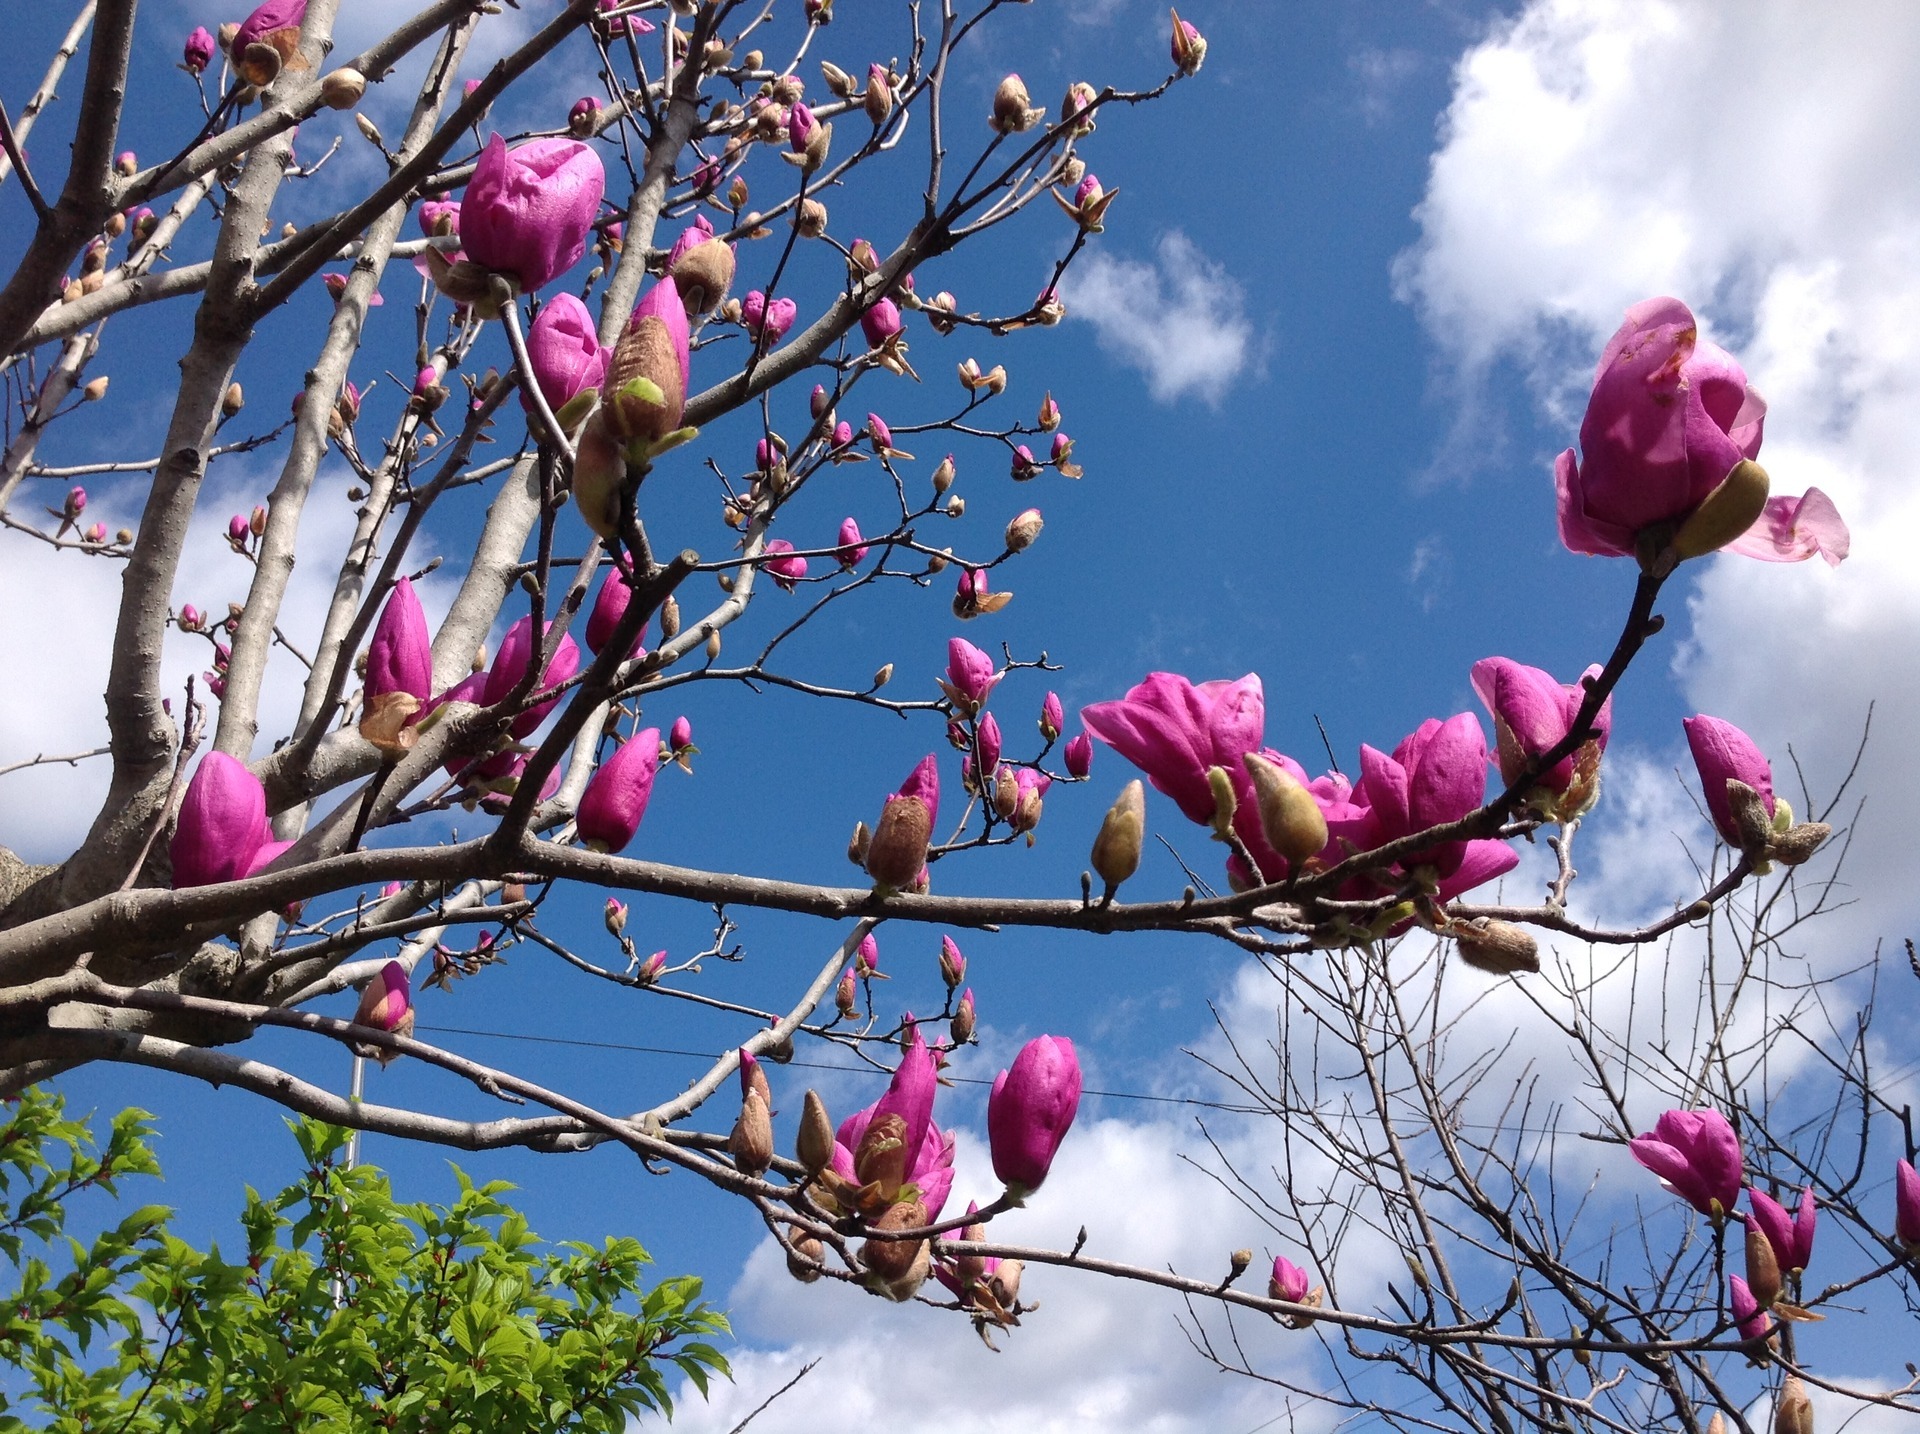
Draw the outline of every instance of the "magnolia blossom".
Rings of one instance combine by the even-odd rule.
[[[521,681],[534,655],[535,645],[531,628],[531,617],[519,619],[508,629],[476,699],[484,706],[491,706],[505,699]],[[563,634],[540,680],[534,684],[533,691],[538,692],[558,686],[570,680],[580,668],[579,648],[570,634]],[[518,740],[533,732],[561,699],[556,696],[538,703],[515,718],[510,727],[511,735]]]
[[[611,353],[599,343],[596,323],[586,305],[573,294],[563,292],[546,301],[528,331],[526,344],[535,382],[556,417],[580,396],[601,389]]]
[[[890,299],[883,297],[865,311],[860,320],[862,331],[870,348],[879,349],[903,331],[903,322],[897,305]]]
[[[1077,779],[1085,779],[1090,771],[1092,755],[1092,743],[1089,734],[1082,732],[1069,739],[1064,749],[1063,758],[1068,774]]]
[[[1727,1119],[1716,1110],[1670,1110],[1659,1117],[1651,1134],[1634,1138],[1628,1146],[1634,1158],[1660,1178],[1662,1186],[1711,1217],[1719,1220],[1734,1210],[1742,1183],[1743,1163],[1739,1141]]]
[[[576,814],[576,827],[583,841],[597,851],[616,852],[624,849],[636,834],[649,801],[660,759],[660,733],[656,727],[639,730],[596,770],[581,797]]]
[[[1751,1221],[1766,1237],[1781,1270],[1787,1272],[1803,1271],[1809,1264],[1817,1220],[1817,1205],[1812,1186],[1804,1187],[1795,1213],[1790,1219],[1784,1207],[1776,1200],[1757,1188],[1748,1188]]]
[[[1076,1115],[1082,1087],[1081,1071],[1071,1040],[1044,1034],[1027,1043],[1010,1068],[997,1074],[989,1098],[987,1120],[994,1171],[1017,1199],[1042,1186],[1058,1147]]]
[[[1495,760],[1505,783],[1517,782],[1533,764],[1565,738],[1585,698],[1587,690],[1580,683],[1560,684],[1544,671],[1500,656],[1475,662],[1470,675],[1473,687],[1493,718],[1495,731]],[[1598,794],[1598,766],[1611,730],[1611,694],[1594,715],[1592,735],[1575,750],[1539,774],[1535,782],[1536,801],[1558,819],[1565,821],[1590,809]],[[1582,680],[1598,677],[1602,669],[1598,665],[1588,667]]]
[[[633,589],[625,574],[617,566],[611,566],[599,590],[589,616],[585,632],[587,645],[597,656],[612,639],[614,632],[632,600]],[[649,624],[643,622],[627,654],[629,658],[639,655],[646,647]]]
[[[1560,455],[1555,472],[1561,538],[1571,551],[1600,555],[1635,555],[1646,532],[1662,547],[1742,461],[1756,458],[1762,443],[1766,404],[1748,385],[1741,365],[1718,346],[1699,338],[1694,314],[1680,300],[1660,296],[1634,305],[1602,354],[1580,433],[1580,457],[1570,449]],[[1847,529],[1825,495],[1813,490],[1802,498],[1771,499],[1746,534],[1732,533],[1706,544],[1773,561],[1798,561],[1819,552],[1834,564],[1846,555]]]
[[[1920,1174],[1909,1161],[1902,1159],[1896,1163],[1895,1183],[1896,1187],[1895,1230],[1897,1238],[1910,1247],[1920,1246]]]
[[[776,584],[788,592],[793,592],[797,584],[807,576],[809,566],[805,557],[789,555],[794,554],[794,545],[786,539],[769,539],[762,550],[770,557],[762,565]]]
[[[621,439],[657,443],[679,428],[690,383],[690,333],[685,309],[674,279],[668,275],[655,284],[633,309],[628,323],[608,362],[603,417],[609,432]]]
[[[1770,1332],[1771,1324],[1746,1279],[1739,1275],[1729,1275],[1729,1309],[1742,1339],[1750,1341],[1765,1338]]]
[[[1311,1280],[1306,1271],[1283,1256],[1278,1256],[1274,1259],[1268,1290],[1269,1298],[1299,1303],[1305,1299],[1310,1290]]]
[[[764,335],[765,342],[770,345],[776,343],[791,328],[797,317],[797,304],[793,299],[782,297],[769,302],[763,291],[753,290],[748,293],[741,306],[742,320],[749,332],[757,336]]]
[[[1750,737],[1731,723],[1711,716],[1698,715],[1682,720],[1710,814],[1718,833],[1734,848],[1744,850],[1751,842],[1736,821],[1727,784],[1730,780],[1742,783],[1758,795],[1764,813],[1771,819],[1775,806],[1770,764]]]
[[[845,518],[839,528],[836,557],[842,568],[852,568],[864,560],[870,550],[855,519],[850,516]]]
[[[177,825],[169,847],[174,887],[183,888],[236,880],[246,876],[259,849],[271,840],[266,817],[266,796],[262,784],[241,762],[223,752],[213,751],[203,758],[184,794]]]
[[[192,74],[198,76],[209,66],[216,52],[216,42],[214,36],[203,26],[197,26],[189,35],[185,43],[183,53],[183,66]]]
[[[423,706],[430,698],[432,675],[431,639],[425,615],[410,579],[403,577],[395,584],[377,623],[368,649],[364,694],[368,702],[390,693],[406,693]]]
[[[480,156],[462,202],[459,231],[467,258],[484,267],[516,277],[523,291],[536,291],[573,267],[584,254],[605,188],[605,174],[600,159],[589,146],[567,138],[534,139],[509,150],[504,139],[495,133]]]
[[[948,649],[949,659],[945,677],[940,680],[941,687],[958,712],[971,716],[978,712],[1001,677],[992,658],[972,643],[958,637],[949,639]]]

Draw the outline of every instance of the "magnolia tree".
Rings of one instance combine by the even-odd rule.
[[[839,682],[788,656],[818,616],[950,584],[956,623],[1006,608],[1005,571],[1042,529],[1011,483],[1081,476],[1054,400],[1019,420],[996,343],[1064,316],[1058,286],[1114,202],[1088,166],[1097,145],[1205,60],[1201,31],[1174,15],[1168,73],[1073,84],[1056,106],[1036,105],[1018,75],[971,87],[955,77],[1002,5],[904,4],[889,53],[847,53],[829,1],[574,0],[505,11],[486,0],[432,0],[350,59],[330,53],[338,0],[283,0],[179,39],[186,78],[130,72],[136,0],[88,0],[37,93],[0,125],[7,173],[38,219],[0,296],[9,426],[0,491],[11,542],[49,544],[123,574],[105,691],[111,782],[84,842],[52,868],[9,859],[0,893],[1,1062],[10,1091],[89,1062],[125,1063],[246,1090],[325,1122],[464,1150],[519,1146],[560,1156],[611,1143],[753,1207],[799,1277],[947,1307],[989,1338],[1034,1318],[1032,1266],[1155,1285],[1186,1296],[1195,1343],[1226,1367],[1433,1429],[1809,1429],[1810,1389],[1912,1410],[1911,1388],[1848,1386],[1819,1372],[1872,1290],[1909,1291],[1920,1204],[1906,1115],[1871,1079],[1865,1030],[1827,986],[1782,975],[1782,935],[1829,900],[1840,844],[1779,794],[1765,753],[1715,716],[1686,723],[1719,850],[1699,856],[1697,896],[1634,929],[1600,928],[1574,911],[1575,835],[1600,796],[1614,688],[1661,626],[1660,596],[1681,563],[1723,550],[1771,562],[1844,558],[1848,532],[1825,495],[1775,496],[1758,461],[1766,407],[1676,298],[1636,304],[1601,357],[1585,422],[1554,472],[1565,547],[1614,559],[1632,592],[1614,650],[1572,682],[1497,655],[1470,673],[1487,711],[1439,718],[1320,777],[1265,744],[1262,683],[1158,673],[1071,718],[1042,686],[1049,661],[953,636],[940,683]],[[1276,1120],[1266,1171],[1216,1159],[1270,1245],[1222,1251],[1222,1270],[1168,1271],[1017,1241],[1081,1098],[1073,1040],[1040,1035],[994,1081],[986,1122],[998,1190],[954,1191],[954,1136],[934,1121],[942,1068],[978,1019],[956,932],[1016,926],[1089,933],[1182,933],[1234,944],[1278,983],[1276,1038],[1226,1071]],[[893,714],[901,786],[874,793],[846,851],[862,877],[842,887],[627,857],[662,769],[696,750],[671,694],[699,682]],[[419,988],[485,982],[506,947],[538,948],[577,970],[580,1001],[607,989],[698,1003],[736,1023],[736,1049],[644,1110],[614,1110],[413,1034]],[[60,466],[59,438],[103,391],[108,320],[154,303],[178,313],[179,374],[157,459]],[[727,913],[799,912],[831,930],[808,969],[755,1005],[702,993],[700,962],[645,954],[627,933],[628,899],[717,909],[714,956],[751,954]],[[508,1104],[492,1119],[343,1098],[250,1050],[265,1027],[431,1068]],[[1128,765],[1085,802],[1106,812],[1077,890],[1021,899],[971,892],[983,848],[1030,846],[1044,810],[1090,779],[1097,741]],[[226,532],[252,582],[224,612],[171,605],[209,463],[248,450],[279,464],[270,495]],[[332,298],[291,417],[251,428],[235,375],[261,323],[321,285]],[[914,279],[944,254],[1000,231],[1036,298],[999,314]],[[1452,1042],[1480,996],[1515,993],[1543,1044],[1579,1076],[1577,1109],[1517,1057]],[[938,1017],[889,1012],[876,930],[907,922],[942,931]],[[1224,846],[1224,888],[1140,889],[1143,845],[1174,814]],[[838,1113],[777,1070],[805,1041],[893,1071],[878,1103]],[[567,51],[595,56],[602,85],[530,132],[494,133],[488,117]],[[304,224],[280,219],[334,151],[296,161],[296,126],[379,152],[370,180]],[[1595,1139],[1616,1177],[1644,1164],[1668,1189],[1624,1223],[1554,1136]],[[325,463],[351,468],[354,527],[344,552],[318,550],[301,528]],[[64,178],[24,143],[70,60],[86,54]],[[1241,1339],[1249,1316],[1319,1337],[1326,1376],[1302,1387]],[[363,343],[384,276],[418,288],[411,346]],[[119,150],[125,102],[198,132],[159,161]],[[137,473],[138,527],[109,533],[76,477]],[[318,627],[286,630],[295,558],[335,575]],[[429,521],[473,488],[488,502],[469,554],[431,543]],[[1489,887],[1536,841],[1556,859],[1536,900],[1500,901]],[[1640,952],[1659,1016],[1619,1020],[1608,981]],[[262,731],[274,650],[297,657],[297,716]],[[945,341],[965,392],[953,404],[912,385]],[[849,517],[817,528],[803,500],[844,469]],[[1765,1055],[1792,1040],[1823,1077],[1771,1085]],[[182,642],[205,654],[203,677],[168,690],[161,655]],[[956,474],[985,465],[974,502],[1014,516],[968,527]],[[568,942],[560,912],[604,905],[605,938]],[[368,114],[402,75],[418,83],[385,132]],[[449,599],[433,625],[416,586],[434,568]],[[1013,693],[1039,711],[1039,743],[1014,735]],[[401,375],[397,401],[362,404],[379,369]],[[484,40],[500,57],[463,83],[462,58]],[[358,987],[351,1021],[312,1007]],[[795,276],[826,271],[833,291],[817,303]]]

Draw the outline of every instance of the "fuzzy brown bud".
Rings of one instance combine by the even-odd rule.
[[[98,401],[105,396],[109,388],[110,380],[108,376],[102,375],[91,380],[83,387],[82,392],[83,401]]]
[[[1462,960],[1477,969],[1496,974],[1536,973],[1540,969],[1537,942],[1527,931],[1509,923],[1490,919],[1482,922],[1456,924],[1448,929],[1455,937]]]
[[[1020,552],[1031,546],[1043,528],[1043,519],[1039,510],[1030,508],[1017,515],[1008,524],[1005,535],[1005,545],[1010,551]]]
[[[816,239],[824,235],[828,229],[829,217],[827,207],[817,200],[809,198],[801,202],[795,227],[802,238]]]
[[[814,1090],[809,1089],[805,1093],[802,1116],[795,1147],[796,1157],[809,1174],[817,1175],[831,1163],[835,1141],[835,1131],[823,1101]]]
[[[352,109],[364,95],[367,83],[365,76],[359,71],[350,67],[343,67],[328,74],[321,80],[321,94],[323,102],[330,108],[343,111]]]
[[[1776,1254],[1768,1237],[1754,1222],[1748,1222],[1745,1232],[1745,1260],[1747,1284],[1760,1309],[1771,1309],[1783,1291],[1783,1282]]]
[[[1018,74],[1009,74],[1000,83],[994,95],[989,125],[1000,134],[1023,132],[1032,127],[1043,117],[1043,112],[1031,107],[1028,91]]]
[[[674,597],[670,596],[661,604],[659,616],[663,638],[670,640],[678,635],[681,627],[681,617],[678,603]]]
[[[742,1102],[741,1111],[728,1141],[728,1150],[738,1168],[748,1175],[757,1176],[767,1169],[773,1157],[773,1139],[769,1109],[759,1090],[749,1090]]]
[[[1798,1377],[1789,1375],[1783,1382],[1775,1415],[1773,1434],[1814,1434],[1814,1411],[1803,1382]]]
[[[233,382],[226,388],[221,401],[221,413],[224,418],[230,418],[239,413],[244,406],[244,393],[241,385],[237,382]]]
[[[931,836],[931,816],[924,802],[915,796],[895,796],[887,799],[877,828],[870,843],[865,862],[866,870],[878,885],[897,889],[906,888],[915,880],[925,863]]]
[[[858,821],[847,846],[847,855],[850,862],[856,866],[864,867],[871,840],[871,832],[865,821]]]
[[[824,1258],[824,1247],[818,1238],[795,1227],[789,1226],[790,1247],[786,1257],[787,1268],[792,1276],[803,1283],[811,1283],[818,1280],[823,1272],[820,1266]]]

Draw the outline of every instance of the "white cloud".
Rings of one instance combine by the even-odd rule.
[[[8,539],[8,560],[0,565],[0,605],[10,612],[45,616],[9,623],[7,656],[10,671],[33,674],[33,699],[0,702],[0,766],[43,753],[78,752],[107,743],[103,693],[121,592],[121,564],[116,560],[63,551],[17,536]],[[101,757],[77,765],[33,768],[0,776],[0,842],[31,861],[64,859],[85,834],[107,789],[109,758]],[[199,500],[172,596],[174,609],[187,602],[217,618],[246,597],[253,569],[224,539],[228,517],[262,502],[278,471],[260,463],[243,469],[230,459],[218,465]],[[298,562],[283,600],[279,626],[302,652],[311,657],[356,519],[355,508],[343,495],[351,476],[343,466],[329,463],[304,509]],[[306,670],[277,643],[271,654],[262,697],[256,758],[288,732],[297,715]],[[161,685],[178,715],[186,677],[212,666],[208,638],[174,629],[167,634]],[[91,485],[87,518],[97,516],[110,529],[138,526],[137,498],[145,487],[118,488]],[[451,588],[429,582],[421,591],[431,614],[443,608]],[[204,680],[196,691],[206,701]]]
[[[1513,359],[1571,441],[1596,352],[1629,303],[1658,292],[1685,297],[1771,401],[1765,461],[1783,493],[1820,485],[1838,502],[1854,531],[1854,556],[1838,570],[1717,558],[1692,573],[1692,637],[1676,647],[1675,669],[1690,705],[1740,723],[1771,753],[1786,791],[1798,797],[1787,746],[1800,758],[1816,795],[1829,794],[1847,770],[1871,701],[1876,735],[1854,794],[1870,793],[1848,872],[1864,902],[1837,919],[1853,941],[1900,929],[1915,910],[1898,816],[1920,799],[1920,771],[1897,758],[1920,736],[1920,577],[1896,539],[1920,522],[1908,435],[1920,388],[1920,9],[1870,4],[1814,10],[1784,0],[1746,5],[1539,0],[1463,57],[1418,219],[1423,237],[1398,263],[1397,283],[1442,349],[1470,411],[1496,361]]]
[[[1152,396],[1164,403],[1192,395],[1214,407],[1250,362],[1253,334],[1242,289],[1221,264],[1209,259],[1185,234],[1175,229],[1159,238],[1153,262],[1121,258],[1098,250],[1075,265],[1061,285],[1070,318],[1084,319],[1095,325],[1103,351],[1146,376]]]
[[[822,1364],[753,1423],[768,1434],[824,1428],[877,1428],[900,1421],[903,1402],[983,1434],[1084,1434],[1121,1428],[1163,1434],[1251,1428],[1274,1415],[1285,1403],[1280,1393],[1244,1380],[1227,1380],[1190,1349],[1176,1322],[1186,1313],[1177,1295],[1095,1276],[1032,1265],[1025,1273],[1021,1298],[1041,1303],[1019,1329],[996,1336],[1001,1353],[986,1350],[964,1319],[950,1312],[895,1306],[838,1283],[796,1284],[769,1241],[756,1250],[726,1303],[757,1348],[735,1356],[735,1383],[715,1388],[711,1404],[692,1396],[678,1406],[674,1427],[696,1434],[727,1431],[813,1357]],[[1087,1228],[1086,1255],[1224,1276],[1231,1248],[1262,1245],[1259,1223],[1215,1182],[1179,1160],[1175,1151],[1195,1143],[1190,1127],[1168,1123],[1098,1120],[1075,1125],[1045,1186],[1026,1208],[994,1223],[997,1238],[1066,1249],[1081,1225]],[[1249,1352],[1269,1368],[1300,1374],[1318,1350],[1311,1339],[1256,1319],[1240,1325]],[[983,1201],[996,1190],[980,1140],[961,1135],[957,1189]],[[1257,1256],[1252,1282],[1272,1256]]]
[[[1405,84],[1422,69],[1423,58],[1418,51],[1406,48],[1384,49],[1368,46],[1349,56],[1348,69],[1354,79],[1358,93],[1358,107],[1362,117],[1369,126],[1380,126],[1392,117],[1393,101]]]

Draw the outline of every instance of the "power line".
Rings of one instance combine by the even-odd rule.
[[[420,1024],[415,1030],[577,1048],[717,1060],[725,1053],[535,1035],[488,1030]],[[1145,1093],[1084,1088],[1082,1095],[1156,1103],[1199,1107],[1229,1113],[1260,1115],[1272,1114],[1266,1106],[1232,1104],[1191,1097],[1174,1097]],[[885,1077],[892,1074],[884,1069],[800,1060],[779,1063],[798,1068]],[[989,1079],[947,1075],[942,1079],[954,1084],[992,1085]]]

